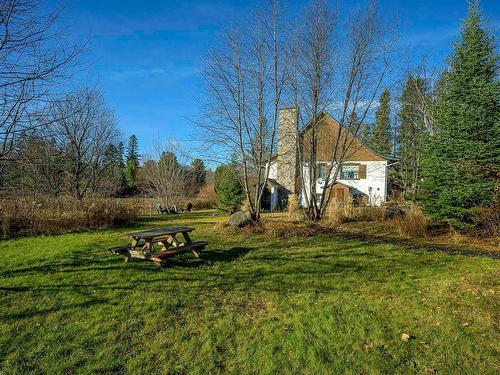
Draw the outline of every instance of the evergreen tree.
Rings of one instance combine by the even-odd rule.
[[[348,128],[350,131],[354,133],[360,130],[359,128],[360,126],[360,121],[356,112],[354,111],[350,113],[349,120]]]
[[[356,112],[352,112],[350,115],[348,128],[351,132],[355,134],[360,138],[361,138],[366,145],[370,146],[371,139],[372,133],[372,125],[368,123],[361,123],[361,122]]]
[[[128,187],[131,188],[135,187],[137,182],[137,174],[139,165],[138,141],[136,136],[132,135],[129,139],[126,151],[126,156],[125,175]]]
[[[121,190],[120,188],[120,193],[124,192],[128,185],[125,170],[125,165],[124,156],[125,148],[123,142],[119,142],[118,147],[118,153],[120,169],[120,184]]]
[[[244,197],[243,189],[238,177],[238,168],[236,163],[230,163],[218,166],[215,172],[215,186],[214,186],[217,197],[217,203],[220,208],[232,211],[238,208],[242,204]]]
[[[190,176],[192,180],[193,185],[196,190],[199,190],[206,182],[206,171],[204,163],[201,159],[194,159],[192,163],[191,162]]]
[[[123,169],[125,167],[124,156],[124,146],[123,142],[119,142],[118,147],[118,152],[120,164],[120,165]]]
[[[369,123],[363,123],[360,128],[359,135],[365,144],[371,147],[372,127],[373,125]]]
[[[477,2],[472,2],[461,33],[461,41],[455,45],[454,53],[450,59],[444,87],[439,92],[434,119],[436,135],[428,139],[423,161],[423,202],[427,211],[437,218],[445,220],[458,228],[474,223],[479,207],[492,202],[500,163],[500,84],[497,77],[498,56],[495,50],[494,37],[488,34],[482,24]]]
[[[385,155],[389,155],[392,150],[390,116],[390,92],[385,88],[380,98],[379,106],[376,113],[375,123],[372,132],[370,143],[371,147],[378,152]]]
[[[124,183],[124,178],[123,163],[121,155],[119,146],[112,144],[110,144],[105,147],[103,161],[103,179],[104,187],[109,194],[120,194],[126,186]]]
[[[398,171],[396,179],[404,190],[406,199],[413,199],[416,195],[420,178],[420,172],[421,156],[423,144],[423,134],[424,126],[422,117],[417,108],[419,97],[419,93],[425,91],[424,82],[421,78],[408,76],[403,92],[400,98],[400,111],[397,115],[398,126],[396,138],[398,145],[396,153],[399,159]]]

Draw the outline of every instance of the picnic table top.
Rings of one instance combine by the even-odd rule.
[[[171,235],[173,234],[189,232],[193,230],[193,228],[187,227],[165,227],[167,228],[163,228],[145,231],[133,233],[129,233],[128,236],[134,238],[151,238],[158,237],[166,235]]]

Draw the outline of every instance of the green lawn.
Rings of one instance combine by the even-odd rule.
[[[133,230],[177,224],[193,224],[193,239],[210,241],[202,261],[186,255],[178,257],[171,267],[157,269],[152,263],[135,260],[125,264],[121,257],[107,253],[104,249],[124,242],[124,234],[132,228],[0,241],[0,374],[59,373],[217,373],[370,374],[391,373],[495,374],[499,372],[499,260],[416,250],[405,250],[398,245],[364,242],[327,236],[308,238],[273,238],[262,235],[225,235],[213,230],[215,223],[227,218],[214,218],[205,213],[142,220]],[[401,339],[402,333],[410,335],[409,342]]]

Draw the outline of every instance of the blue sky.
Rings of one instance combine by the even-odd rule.
[[[98,83],[104,92],[108,103],[115,111],[125,137],[137,134],[142,151],[146,150],[156,138],[178,140],[188,149],[194,130],[189,120],[197,117],[202,86],[198,72],[201,59],[213,43],[219,30],[229,22],[243,17],[255,7],[255,3],[230,0],[209,1],[84,0],[71,0],[64,14],[72,35],[80,40],[88,39],[90,43],[85,58],[89,67],[88,72],[80,79]],[[466,13],[467,3],[460,0],[411,1],[395,0],[380,0],[381,7],[397,15],[401,24],[401,44],[411,46],[411,55],[416,60],[423,54],[434,65],[443,64],[445,57],[451,52],[451,41],[457,39],[461,22]],[[495,0],[482,0],[481,6],[491,28],[497,31],[500,24],[500,7]],[[290,12],[299,12],[305,5],[305,1],[292,1],[287,4]],[[340,0],[340,7],[347,11],[359,2]]]

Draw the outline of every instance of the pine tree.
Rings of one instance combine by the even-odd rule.
[[[215,186],[214,186],[217,197],[218,206],[223,209],[233,211],[241,205],[244,199],[243,189],[238,177],[238,168],[236,163],[230,162],[232,163],[225,164],[218,166],[215,172]]]
[[[125,175],[127,182],[128,187],[132,188],[136,186],[137,174],[139,165],[138,141],[136,136],[132,135],[129,139],[126,152],[126,156]]]
[[[118,147],[118,152],[120,171],[120,194],[124,192],[126,189],[128,185],[125,170],[125,165],[124,156],[125,148],[123,142],[119,142]]]
[[[376,113],[375,123],[372,132],[370,143],[371,147],[378,152],[385,155],[389,155],[392,150],[390,116],[390,92],[385,88],[380,98],[379,106]]]
[[[120,152],[120,147],[113,144],[110,144],[105,147],[103,159],[103,170],[104,184],[106,189],[108,193],[114,195],[121,194],[125,186],[123,184],[123,175],[124,177],[123,167],[122,156]]]
[[[200,159],[194,159],[192,163],[191,162],[190,176],[192,180],[193,185],[196,190],[198,190],[205,184],[206,180],[206,171],[205,166],[202,160]]]
[[[373,125],[369,123],[362,123],[358,134],[365,144],[371,147],[371,145],[372,129]]]
[[[358,116],[356,112],[354,111],[350,113],[349,120],[348,128],[351,132],[355,133],[360,130],[360,121]]]
[[[439,91],[434,121],[436,134],[428,139],[423,161],[423,202],[427,211],[437,218],[445,220],[458,228],[474,223],[481,205],[492,203],[500,162],[500,84],[497,78],[498,56],[495,51],[494,37],[488,34],[482,24],[477,2],[472,2],[462,30],[460,43],[455,45],[454,53],[450,59],[444,87]]]
[[[420,179],[421,160],[421,156],[423,144],[424,126],[422,117],[420,113],[417,109],[418,106],[419,94],[425,91],[424,82],[421,78],[408,76],[403,92],[400,98],[400,111],[397,115],[397,134],[396,138],[398,145],[396,153],[399,159],[397,175],[396,179],[403,189],[407,199],[412,199],[416,196]]]

